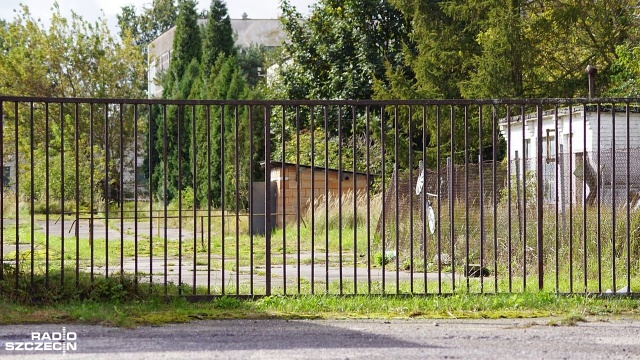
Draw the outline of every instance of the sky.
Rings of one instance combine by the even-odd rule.
[[[132,4],[140,11],[144,5],[149,6],[153,0],[57,0],[63,16],[69,16],[71,9],[89,21],[94,21],[103,14],[110,28],[117,33],[117,20],[116,15],[120,12],[121,7]],[[279,0],[226,0],[230,18],[239,19],[245,11],[249,17],[254,19],[275,18],[279,15]],[[51,14],[51,10],[54,0],[0,0],[0,17],[10,21],[14,16],[14,9],[18,9],[21,4],[27,5],[34,18],[39,18],[47,25]],[[289,0],[303,15],[307,15],[309,6],[317,0]],[[199,0],[199,10],[208,8],[211,0]]]

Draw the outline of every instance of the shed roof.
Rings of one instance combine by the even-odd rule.
[[[272,167],[277,167],[281,168],[286,167],[294,167],[298,166],[302,168],[310,169],[314,169],[316,171],[326,171],[348,173],[353,173],[366,176],[368,173],[360,172],[354,172],[351,170],[341,170],[337,169],[320,167],[293,163],[276,161],[272,161],[271,164]],[[373,176],[373,173],[368,175]]]
[[[557,116],[567,116],[570,114],[585,113],[598,113],[597,105],[593,104],[586,105],[576,104],[576,106],[559,108],[557,110]],[[616,106],[615,109],[610,105],[601,105],[600,110],[600,114],[609,114],[614,111],[619,114],[624,114],[627,110],[626,106]],[[507,124],[507,119],[512,123],[519,123],[522,119],[522,114],[513,115],[508,118],[506,117],[499,119],[499,125]],[[527,121],[533,121],[537,120],[538,113],[534,111],[525,114],[523,118]],[[556,113],[556,109],[551,109],[542,111],[542,117],[554,116]],[[629,113],[640,113],[640,107],[636,106],[629,106]],[[517,111],[512,111],[513,113]]]

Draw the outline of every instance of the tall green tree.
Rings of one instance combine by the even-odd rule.
[[[227,57],[237,54],[234,45],[233,31],[225,2],[221,0],[212,0],[209,11],[207,15],[207,20],[204,33],[203,54],[202,66],[204,79],[208,79],[217,59],[221,56]]]
[[[391,71],[387,77],[402,92],[411,89],[418,96],[433,95],[446,98],[503,98],[584,96],[586,87],[585,67],[589,64],[599,67],[601,89],[607,88],[611,73],[610,69],[617,59],[615,47],[637,38],[637,3],[632,0],[587,0],[565,1],[546,0],[526,1],[519,0],[441,1],[419,0],[389,0],[413,23],[412,37],[418,51],[414,54],[407,53],[415,78],[402,79],[397,72]]]
[[[612,77],[611,86],[606,95],[616,97],[640,97],[640,47],[629,45],[619,45],[616,49],[616,53],[618,57],[612,67]]]
[[[173,98],[177,95],[173,86],[181,80],[187,68],[193,59],[200,61],[202,56],[202,39],[198,22],[197,4],[196,0],[179,0],[178,10],[179,10],[173,42],[172,51],[166,82],[164,88],[163,96],[169,96]]]
[[[192,185],[191,161],[190,156],[191,140],[190,136],[192,127],[190,119],[184,115],[189,112],[182,106],[174,107],[168,107],[166,119],[158,110],[154,111],[155,131],[155,152],[152,156],[156,159],[153,175],[153,185],[157,192],[158,197],[169,203],[183,189]],[[192,87],[199,75],[199,69],[202,51],[202,42],[200,34],[200,29],[197,23],[198,17],[195,0],[179,0],[179,11],[173,44],[173,51],[166,78],[163,84],[163,99],[188,99],[192,92]],[[165,176],[167,181],[166,190],[164,186],[164,180]]]
[[[150,7],[143,7],[142,11],[139,15],[134,5],[128,5],[121,8],[121,13],[117,15],[119,29],[121,38],[127,30],[135,40],[136,38],[136,43],[146,49],[147,45],[171,28],[176,25],[178,10],[174,0],[152,0]]]
[[[0,93],[7,95],[44,97],[139,98],[145,94],[137,85],[143,78],[146,71],[143,59],[138,47],[126,35],[120,42],[113,37],[104,19],[91,23],[74,13],[68,18],[63,17],[56,2],[48,27],[32,17],[28,7],[24,6],[17,10],[14,18],[0,27]],[[64,198],[68,200],[80,195],[83,205],[88,197],[91,186],[99,190],[98,181],[104,180],[105,156],[108,152],[110,159],[122,158],[119,144],[122,138],[126,142],[132,140],[135,121],[126,122],[120,132],[118,121],[120,108],[112,106],[95,106],[78,105],[78,117],[73,106],[57,106],[49,103],[50,116],[48,132],[44,125],[46,121],[44,104],[34,103],[33,119],[28,108],[20,106],[16,115],[13,109],[4,108],[5,143],[4,156],[15,152],[15,127],[18,126],[18,150],[26,157],[20,168],[20,174],[23,184],[35,185],[36,201],[44,197],[44,162],[46,149],[51,160],[50,175],[52,200]],[[68,182],[64,194],[56,184],[61,184],[61,161],[63,153],[67,158],[78,157],[82,178],[91,172],[89,158],[94,155],[95,184],[81,184],[81,194],[73,194],[73,182]],[[112,161],[109,165],[109,178],[114,179],[120,177]],[[33,161],[35,167],[33,180],[29,170],[31,149],[35,149]],[[74,141],[76,125],[79,132],[79,148],[75,148]],[[123,108],[124,117],[133,118],[132,109]],[[89,144],[91,124],[93,127],[93,149]],[[113,130],[114,126],[119,130],[106,132],[106,119]],[[75,173],[66,171],[66,177]],[[29,134],[33,128],[33,139]]]
[[[283,59],[280,66],[277,96],[289,99],[371,99],[374,95],[374,82],[376,78],[383,84],[387,84],[386,72],[389,67],[409,78],[413,76],[410,68],[406,66],[404,51],[413,48],[409,38],[411,24],[388,0],[348,0],[344,1],[320,0],[314,5],[308,18],[303,20],[301,14],[286,0],[282,0],[280,5],[283,13],[281,20],[289,40],[283,45]],[[345,141],[355,135],[354,130],[364,132],[365,126],[361,112],[341,111],[336,107],[329,107],[327,115],[326,141],[339,143],[342,148],[348,146]],[[274,114],[272,125],[275,141],[279,143],[290,141],[291,134],[285,130],[296,128],[295,120],[300,119],[300,129],[325,127],[316,120],[325,118],[324,109],[317,107],[314,114],[315,124],[311,123],[312,114],[304,111],[298,116],[289,113],[287,125],[279,120],[279,114]],[[282,160],[287,155],[274,152]]]
[[[227,210],[232,209],[245,208],[248,200],[249,178],[252,173],[254,181],[260,179],[260,162],[264,147],[263,122],[264,115],[260,114],[258,110],[250,112],[247,106],[224,105],[201,108],[198,117],[205,120],[197,122],[195,159],[197,165],[196,180],[197,188],[195,194],[200,205],[207,204],[217,207],[224,205]],[[220,56],[213,69],[209,85],[203,88],[202,97],[209,99],[228,100],[255,99],[258,95],[250,90],[246,83],[237,57],[225,58]],[[236,189],[239,200],[236,208]],[[253,130],[249,131],[250,123],[253,122]]]
[[[385,63],[394,68],[404,68],[402,51],[410,32],[410,26],[403,16],[385,0],[351,0],[343,1],[321,0],[313,6],[311,16],[303,21],[300,13],[286,0],[281,0],[281,7],[283,14],[281,21],[290,41],[284,45],[286,55],[290,60],[289,64],[282,68],[286,97],[292,99],[370,99],[373,94],[373,78],[384,78]]]

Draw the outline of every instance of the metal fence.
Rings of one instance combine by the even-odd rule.
[[[36,98],[0,97],[0,155],[3,160],[3,180],[0,185],[0,280],[18,289],[22,281],[70,284],[116,276],[131,276],[138,286],[169,294],[195,295],[346,294],[489,292],[520,292],[531,289],[565,293],[626,293],[637,290],[640,266],[638,149],[640,145],[640,99],[556,99],[473,101],[204,101]]]

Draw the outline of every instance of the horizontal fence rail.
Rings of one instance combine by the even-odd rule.
[[[398,294],[500,293],[536,290],[563,293],[629,293],[639,288],[640,248],[640,99],[575,99],[371,101],[198,101],[0,97],[0,155],[3,160],[3,177],[0,186],[0,281],[3,289],[18,289],[37,283],[81,284],[109,277],[128,277],[138,285],[166,295],[253,296],[279,294]]]

